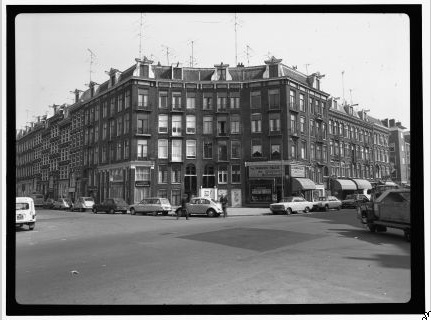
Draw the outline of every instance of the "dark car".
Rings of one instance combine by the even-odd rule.
[[[47,209],[52,209],[54,205],[55,200],[51,198],[49,198],[45,200],[43,207]]]
[[[357,208],[357,207],[360,203],[364,203],[369,201],[369,199],[366,195],[362,194],[352,194],[347,196],[345,200],[342,200],[342,208]]]
[[[108,198],[103,201],[103,203],[98,204],[94,204],[92,210],[93,213],[102,212],[113,214],[117,212],[121,212],[122,214],[126,214],[129,208],[129,206],[125,201],[124,199],[118,198]]]

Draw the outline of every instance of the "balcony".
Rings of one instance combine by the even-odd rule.
[[[151,133],[149,129],[145,130],[140,130],[135,132],[135,136],[138,137],[150,137],[151,135]]]
[[[269,132],[269,136],[281,136],[282,134],[281,130],[279,129],[275,130],[270,130]]]
[[[321,113],[317,113],[319,114],[316,114],[316,118],[314,118],[318,121],[323,121],[323,115]]]
[[[185,109],[182,105],[181,107],[181,104],[172,104],[170,109],[172,113],[173,112],[178,112],[183,113]]]
[[[225,131],[217,131],[216,139],[217,138],[228,138],[229,136],[227,132]]]
[[[299,112],[299,106],[298,104],[293,102],[289,102],[289,108],[290,110],[295,112]]]
[[[226,114],[224,113],[229,113],[228,109],[224,106],[225,107],[222,107],[218,106],[216,112],[218,114],[222,114],[220,113]]]
[[[299,138],[299,130],[295,128],[292,129],[292,128],[289,129],[289,133],[292,137],[297,138]]]
[[[135,110],[138,111],[151,112],[152,110],[152,105],[142,105],[136,104],[135,106]]]

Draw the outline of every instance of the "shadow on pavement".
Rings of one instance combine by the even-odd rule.
[[[381,267],[388,268],[409,269],[411,268],[410,263],[410,255],[392,255],[380,254],[376,254],[373,258],[367,257],[369,258],[362,257],[364,258],[356,257],[346,257],[347,259],[356,260],[374,261],[379,263]]]

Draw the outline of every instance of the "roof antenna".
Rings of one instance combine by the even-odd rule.
[[[344,75],[345,71],[343,69],[342,74],[342,82],[343,98],[343,105],[347,104],[345,102],[345,98],[344,83]]]
[[[308,66],[312,65],[308,63],[309,64],[305,64],[306,69],[306,73],[308,76]]]
[[[90,84],[92,81],[91,75],[93,71],[92,70],[92,66],[94,62],[94,57],[96,57],[96,56],[91,50],[87,48],[87,49],[90,53]]]
[[[234,16],[234,22],[235,38],[235,65],[237,65],[237,28],[238,24],[240,27],[241,25],[238,20],[240,20],[237,17],[237,13],[235,13]]]
[[[167,63],[168,67],[170,65],[169,60],[169,56],[170,52],[169,49],[172,49],[170,47],[163,45],[161,46],[164,47],[166,50]]]
[[[246,50],[247,62],[248,66],[250,66],[249,58],[251,57],[250,51],[254,51],[253,50],[249,45],[246,46]]]

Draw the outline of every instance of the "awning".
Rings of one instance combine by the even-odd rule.
[[[292,178],[292,191],[303,190],[312,190],[316,189],[316,186],[312,180],[305,178]]]
[[[334,189],[345,190],[357,190],[356,184],[351,180],[345,179],[336,179],[334,180],[333,181],[333,187]]]
[[[356,185],[358,190],[361,189],[372,189],[372,187],[369,181],[362,179],[350,179],[353,180]]]

